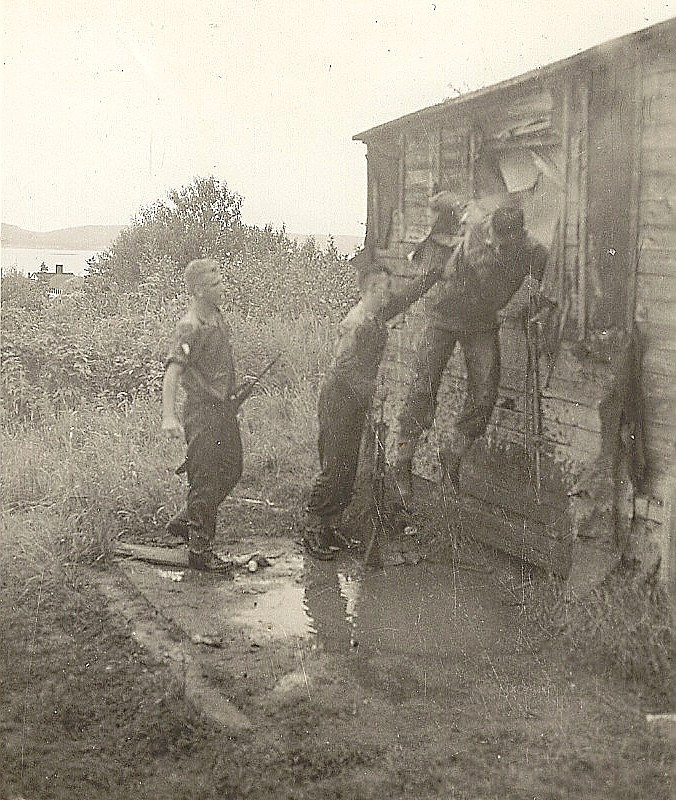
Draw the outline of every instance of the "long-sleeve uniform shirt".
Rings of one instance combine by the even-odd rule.
[[[497,252],[489,242],[489,219],[468,226],[463,236],[457,239],[451,254],[440,271],[438,259],[425,258],[424,249],[414,256],[423,268],[429,263],[430,269],[425,275],[424,289],[431,288],[425,298],[425,329],[420,338],[413,377],[406,400],[399,416],[399,432],[398,453],[410,455],[411,443],[432,424],[436,407],[437,394],[445,367],[457,343],[462,346],[467,373],[467,390],[464,403],[455,425],[460,442],[473,440],[484,433],[497,398],[500,371],[500,357],[498,312],[506,306],[528,275],[538,282],[542,280],[548,257],[548,249],[528,235],[509,252]],[[461,446],[452,440],[448,450],[456,449]],[[438,249],[440,245],[431,243],[426,247]]]
[[[548,249],[528,235],[519,245],[505,254],[496,252],[488,240],[488,220],[471,227],[464,236],[427,299],[426,312],[429,323],[441,329],[466,332],[492,330],[499,326],[497,313],[504,308],[519,288],[528,275],[540,283],[547,263]]]
[[[359,302],[339,324],[339,336],[334,347],[333,362],[329,369],[329,374],[344,383],[349,394],[358,402],[363,402],[366,406],[370,402],[383,353],[387,342],[387,327],[382,319],[364,313]]]

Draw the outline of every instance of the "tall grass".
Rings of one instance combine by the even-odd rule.
[[[531,611],[560,647],[574,658],[577,664],[587,664],[597,671],[607,671],[662,696],[668,704],[674,702],[673,668],[676,651],[672,601],[664,584],[639,572],[633,573],[627,569],[617,568],[602,583],[586,593],[577,596],[556,578],[538,587],[538,595],[533,597]]]
[[[160,431],[161,408],[159,395],[133,401],[121,409],[84,402],[76,409],[55,411],[38,422],[7,425],[2,430],[2,524],[0,530],[0,569],[28,582],[38,575],[51,575],[72,584],[76,581],[77,565],[106,557],[112,541],[123,534],[151,532],[162,527],[183,501],[185,483],[173,474],[184,455],[184,443],[166,438]],[[233,323],[237,362],[257,370],[270,355],[282,351],[281,360],[239,412],[245,456],[245,471],[236,492],[264,497],[282,505],[298,503],[316,468],[316,398],[319,379],[329,357],[333,326],[329,321],[308,313],[293,322],[281,317],[261,322],[235,317]]]
[[[184,443],[166,439],[160,432],[160,396],[161,354],[180,308],[173,302],[152,310],[147,302],[140,317],[100,321],[92,311],[79,331],[73,327],[80,309],[64,305],[59,313],[49,311],[47,330],[34,318],[28,335],[20,323],[37,312],[24,304],[14,320],[14,349],[3,350],[3,380],[5,387],[5,424],[0,427],[1,451],[0,577],[21,592],[28,592],[35,584],[76,588],[82,575],[81,565],[105,560],[116,537],[161,529],[183,500],[186,485],[173,471],[184,455]],[[283,506],[299,504],[317,468],[316,445],[316,400],[320,381],[329,360],[339,314],[336,308],[324,314],[305,309],[293,316],[283,307],[271,313],[254,316],[240,311],[229,314],[239,375],[258,372],[277,353],[282,356],[240,412],[245,458],[244,474],[235,492],[265,498]],[[548,623],[571,648],[619,666],[623,675],[659,682],[673,657],[673,629],[661,595],[647,596],[645,587],[620,583],[566,609],[565,621],[551,613]],[[120,391],[107,391],[110,372],[125,376]],[[47,362],[55,389],[40,383]],[[69,365],[69,371],[59,371],[59,365]]]

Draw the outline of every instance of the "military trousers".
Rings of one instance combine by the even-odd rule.
[[[313,484],[306,510],[321,517],[338,517],[350,503],[357,473],[361,442],[365,422],[371,399],[359,392],[342,376],[329,376],[321,387],[318,405],[318,448],[320,471]]]
[[[239,425],[234,407],[206,401],[196,402],[188,400],[184,412],[184,427],[187,445],[186,467],[188,482],[188,489],[185,512],[189,533],[189,548],[195,552],[202,552],[210,548],[215,535],[218,508],[239,481],[243,466],[242,446]]]
[[[398,421],[396,460],[402,462],[411,460],[417,439],[432,426],[437,408],[437,396],[444,371],[457,345],[462,347],[467,376],[467,388],[462,408],[456,420],[455,428],[450,438],[440,444],[441,455],[452,459],[463,451],[486,430],[497,399],[500,374],[500,350],[498,330],[472,331],[459,331],[447,330],[430,323],[424,328],[417,348],[414,365],[414,375]]]

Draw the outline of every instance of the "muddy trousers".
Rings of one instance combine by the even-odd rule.
[[[320,472],[314,481],[306,508],[308,512],[324,518],[339,517],[350,503],[357,473],[361,441],[366,417],[370,402],[359,396],[342,380],[329,378],[321,388],[318,404],[318,420],[319,426],[318,445]]]
[[[188,525],[189,548],[191,552],[202,554],[210,550],[215,536],[218,507],[237,484],[242,474],[242,446],[238,421],[234,409],[209,403],[189,404],[185,408],[184,424],[187,446],[186,464],[188,483],[187,499],[183,513]]]
[[[457,343],[462,348],[467,374],[467,389],[462,409],[456,421],[454,430],[449,439],[440,443],[440,456],[443,468],[457,470],[462,457],[474,441],[485,432],[496,401],[500,375],[500,352],[498,330],[467,332],[446,330],[428,323],[423,330],[416,354],[413,379],[398,421],[395,457],[395,465],[401,467],[410,466],[419,438],[432,426],[437,406],[437,396],[444,371]]]

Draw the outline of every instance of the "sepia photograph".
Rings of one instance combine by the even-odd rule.
[[[676,794],[676,16],[668,0],[523,1],[329,0],[154,0],[2,0],[0,421],[0,800],[671,800]]]

